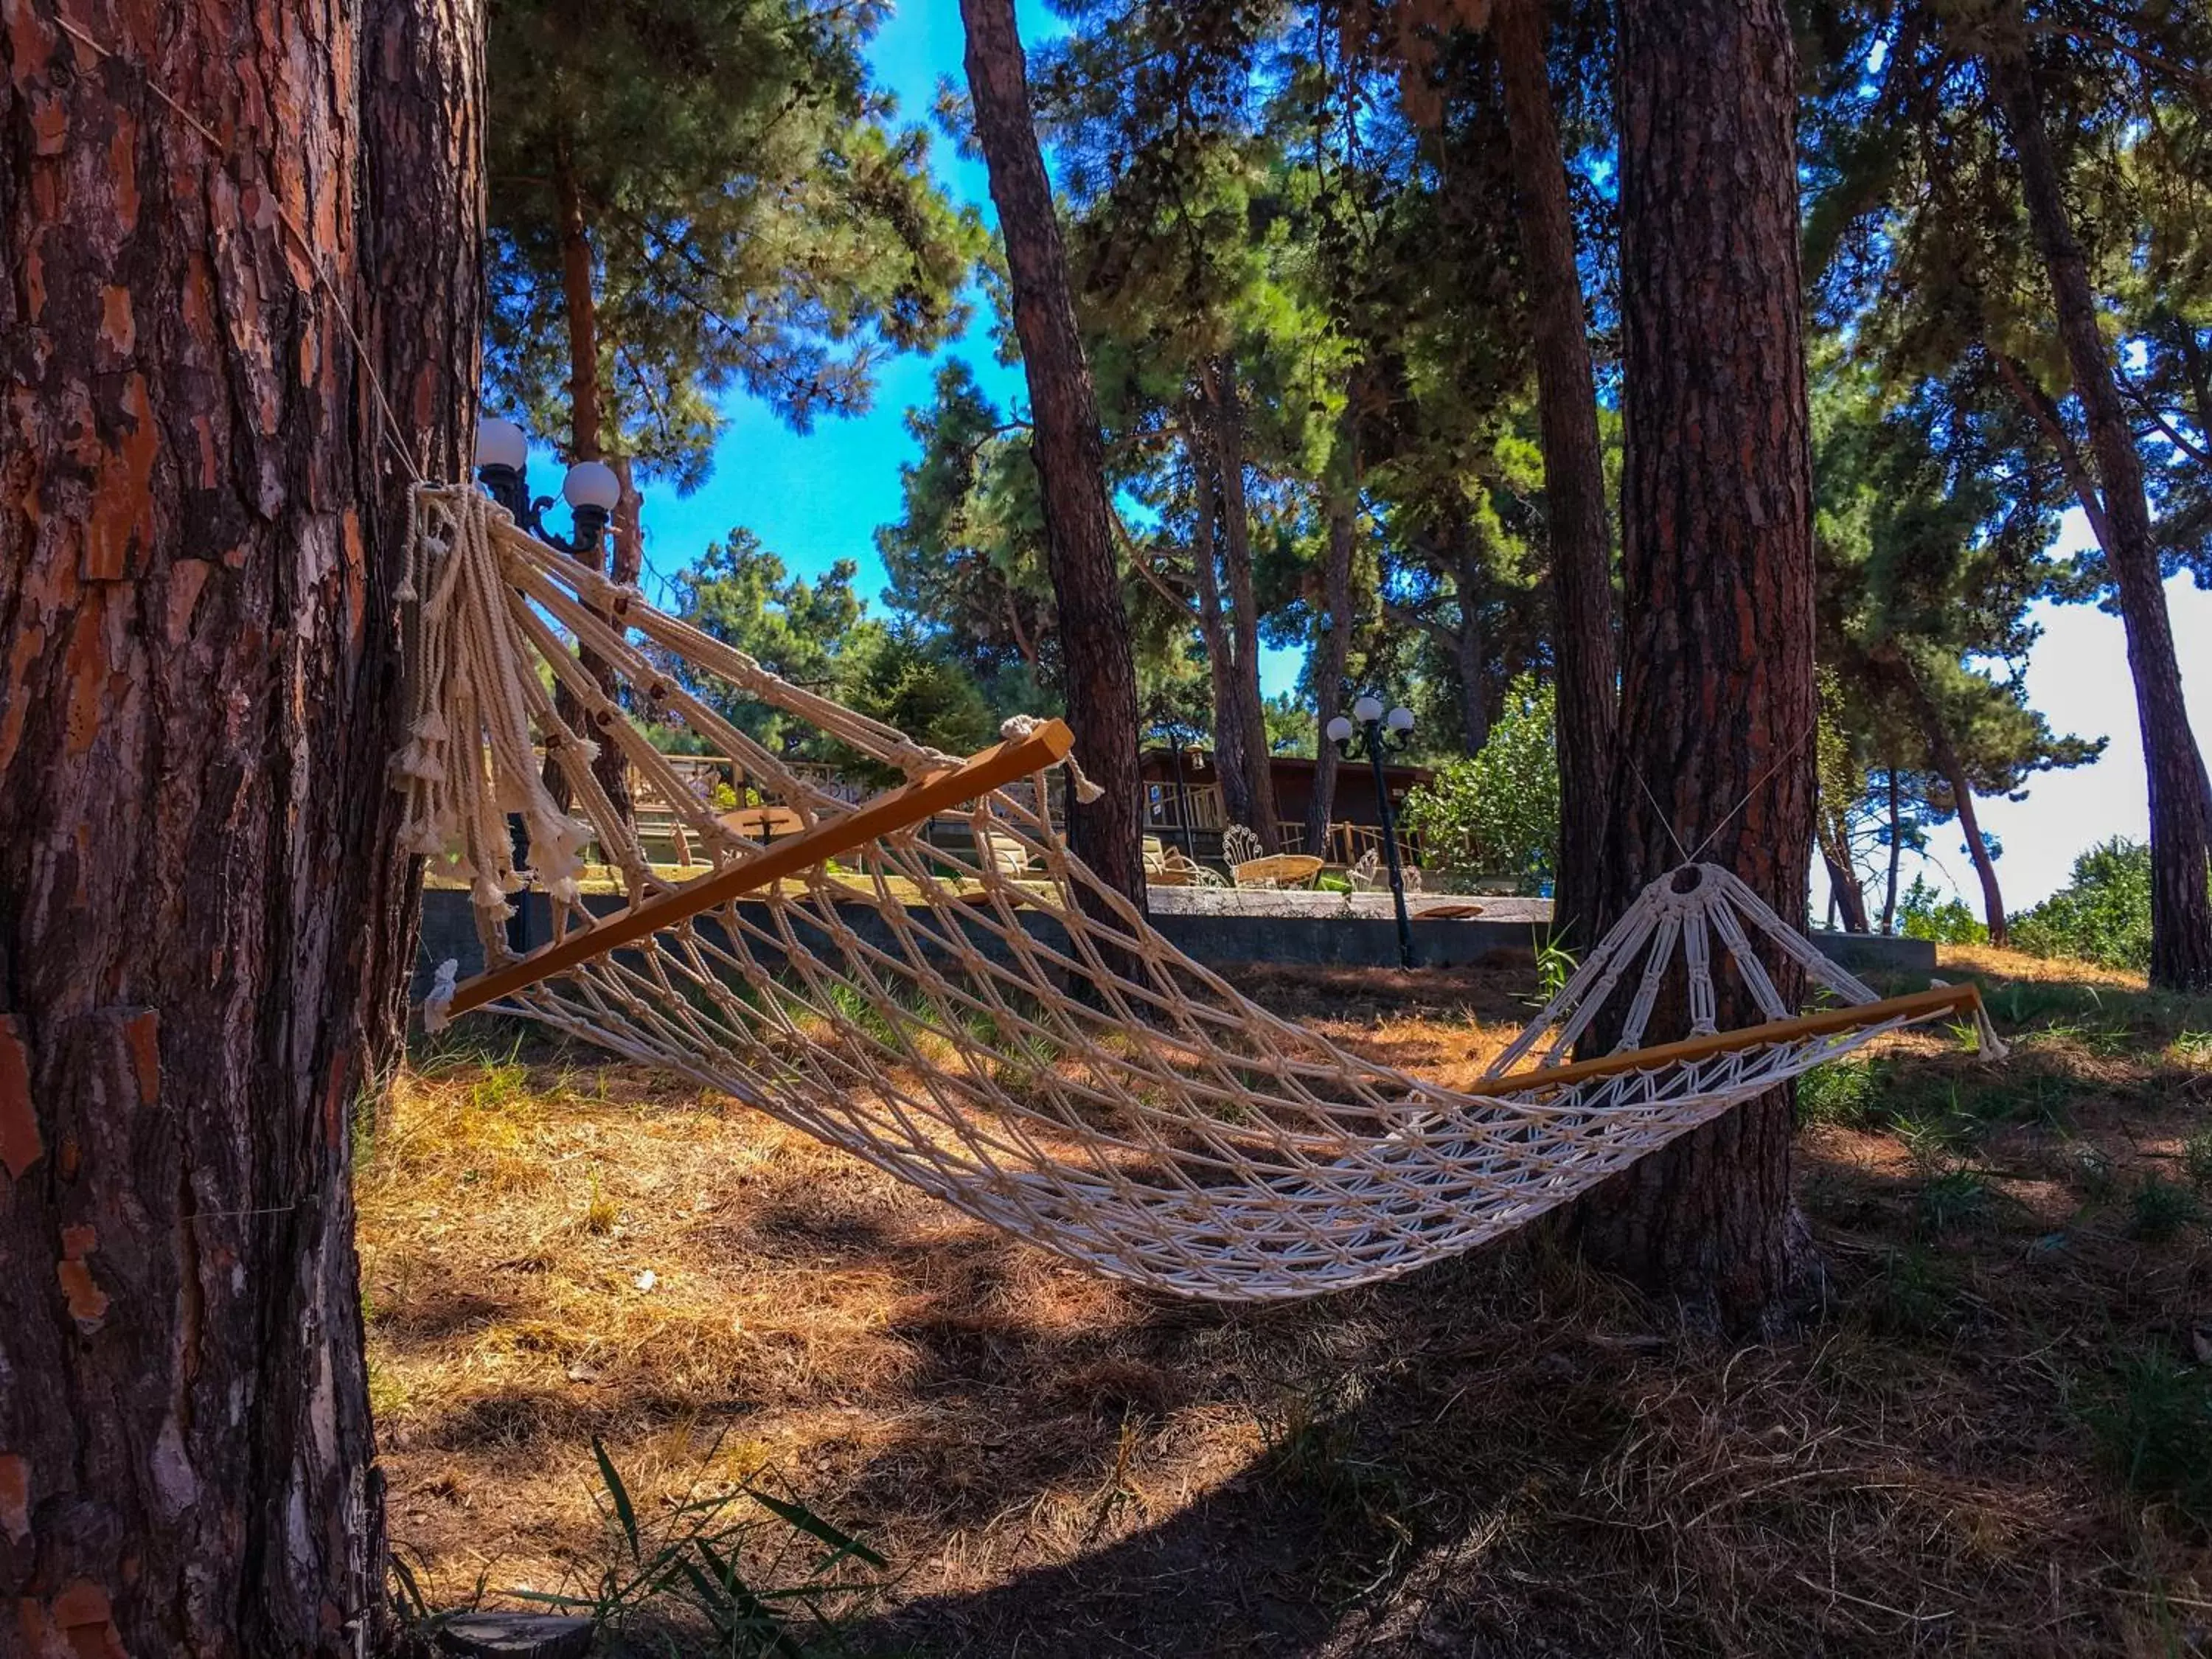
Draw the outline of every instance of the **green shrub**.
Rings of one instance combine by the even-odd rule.
[[[1899,902],[1899,927],[1904,937],[1948,944],[1986,944],[1987,929],[1962,901],[1955,897],[1946,900],[1921,877],[1917,876]]]
[[[1425,866],[1461,878],[1510,876],[1534,886],[1555,871],[1559,824],[1559,786],[1555,742],[1555,699],[1553,689],[1524,674],[1509,687],[1504,710],[1480,755],[1445,765],[1432,783],[1411,792],[1402,811],[1402,823],[1421,839]]]
[[[2021,950],[2045,957],[2070,957],[2124,971],[2147,973],[2149,965],[2151,866],[2148,845],[2117,836],[2083,853],[2075,860],[2070,884],[2012,921],[2013,943]]]

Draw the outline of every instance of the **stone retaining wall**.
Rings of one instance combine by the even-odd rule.
[[[1153,923],[1176,947],[1203,965],[1218,969],[1244,963],[1395,968],[1399,962],[1396,927],[1389,896],[1160,888],[1153,892]],[[1549,915],[1548,901],[1513,898],[1457,901],[1435,896],[1413,902],[1413,935],[1418,967],[1475,965],[1498,951],[1531,952]],[[457,958],[464,979],[480,970],[483,958],[465,891],[442,888],[424,892],[414,996],[427,992],[436,962]],[[1895,975],[1923,986],[1936,967],[1935,946],[1928,941],[1814,931],[1811,935],[1823,951],[1850,971]],[[890,932],[869,906],[854,905],[843,915],[856,935],[872,945],[891,946]],[[533,947],[550,937],[550,912],[542,894],[520,896],[527,941]],[[1454,902],[1481,903],[1485,915],[1467,920],[1421,920],[1420,909]],[[1024,919],[1042,940],[1060,942],[1058,925],[1042,916]],[[621,908],[619,896],[602,894],[588,901],[597,915]],[[806,943],[834,960],[836,947],[825,938],[808,935]],[[989,942],[984,934],[971,933],[979,946]]]

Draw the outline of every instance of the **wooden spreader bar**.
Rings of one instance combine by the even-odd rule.
[[[1981,997],[1976,984],[1945,985],[1872,1002],[1827,1009],[1807,1016],[1604,1055],[1595,1059],[1480,1079],[1455,1089],[1456,1093],[1475,1096],[1501,1096],[1553,1086],[1566,1086],[1589,1079],[1705,1060],[1723,1053],[1949,1012],[1967,1016],[1981,1009]]]
[[[1073,749],[1073,732],[1064,722],[1054,719],[935,774],[874,797],[851,811],[773,844],[743,860],[571,933],[513,963],[459,984],[447,1010],[448,1018],[472,1011],[720,904],[823,864],[830,859],[1059,763]]]

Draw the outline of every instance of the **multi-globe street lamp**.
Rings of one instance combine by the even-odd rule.
[[[1382,824],[1382,836],[1395,910],[1401,965],[1408,969],[1414,965],[1412,937],[1394,813],[1385,774],[1385,754],[1404,750],[1410,743],[1415,716],[1403,705],[1389,708],[1372,695],[1363,695],[1354,703],[1350,718],[1340,714],[1328,721],[1325,733],[1345,759],[1352,760],[1363,754],[1370,762]]]
[[[476,462],[479,480],[489,494],[510,513],[518,526],[546,544],[597,564],[602,538],[620,495],[620,480],[611,467],[598,460],[581,461],[568,468],[560,495],[572,514],[572,534],[565,539],[546,528],[542,514],[553,504],[552,497],[530,497],[526,479],[528,439],[521,427],[500,417],[484,417],[477,423]]]

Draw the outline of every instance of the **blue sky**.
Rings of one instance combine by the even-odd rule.
[[[696,550],[738,523],[748,526],[794,570],[811,574],[846,556],[860,565],[860,591],[872,600],[884,583],[872,538],[876,527],[899,516],[899,467],[917,453],[902,422],[907,410],[930,401],[933,378],[944,356],[958,356],[973,366],[985,390],[1002,404],[1025,400],[1019,371],[994,362],[988,315],[980,308],[966,336],[937,358],[901,357],[883,364],[871,412],[858,418],[818,422],[810,434],[799,436],[750,397],[733,398],[725,407],[730,418],[710,480],[688,500],[663,490],[645,503],[648,565],[664,574],[686,564]],[[894,11],[874,41],[871,55],[878,83],[896,94],[902,120],[927,123],[940,76],[964,84],[963,31],[957,7],[948,0],[911,0]],[[992,221],[986,175],[980,163],[962,161],[942,133],[935,133],[933,153],[938,172],[957,200],[975,204]],[[1034,0],[1025,0],[1018,9],[1025,42],[1047,37],[1060,27]]]
[[[904,357],[884,365],[871,413],[796,435],[750,398],[733,398],[711,479],[689,499],[655,490],[645,501],[647,571],[663,575],[685,566],[701,548],[738,524],[750,528],[794,570],[811,574],[844,557],[860,563],[861,592],[872,599],[884,584],[872,532],[899,512],[899,466],[915,453],[902,422],[908,408],[927,401],[937,361]],[[2147,833],[2145,780],[2120,623],[2090,606],[2045,607],[2038,615],[2045,630],[2027,667],[2031,698],[2059,731],[2112,738],[2105,756],[2091,766],[2035,780],[2024,802],[1990,801],[1981,807],[1984,825],[2002,845],[1998,867],[2008,906],[2015,910],[2063,884],[2075,853],[2113,834]],[[878,82],[896,94],[905,119],[926,121],[940,76],[961,80],[963,41],[957,7],[947,0],[910,0],[886,21],[871,52]],[[2177,580],[2167,592],[2196,731],[2212,740],[2212,596]],[[994,364],[984,319],[948,351],[965,358],[1002,404],[1019,396],[1019,373]],[[981,165],[962,161],[939,134],[933,149],[938,169],[955,197],[990,210]],[[1975,892],[1972,874],[1955,832],[1936,833],[1927,873],[1945,886]],[[1268,693],[1290,689],[1300,665],[1297,653],[1269,652],[1261,675]],[[1060,27],[1036,0],[1021,0],[1019,14],[1025,40],[1043,39]],[[2076,546],[2086,533],[2079,513],[2069,516],[2063,544]],[[1815,879],[1815,908],[1825,902],[1825,883]]]

